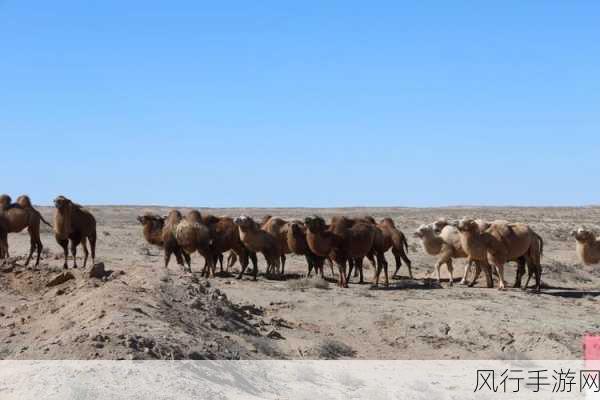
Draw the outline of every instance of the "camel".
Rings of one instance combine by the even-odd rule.
[[[339,278],[338,285],[344,288],[348,288],[348,280],[346,274],[346,265],[348,261],[356,260],[357,264],[356,267],[360,269],[363,258],[372,251],[376,233],[376,229],[372,224],[361,221],[353,221],[344,217],[337,217],[332,219],[332,223],[329,227],[319,215],[305,218],[305,224],[307,228],[307,242],[310,248],[316,255],[324,257],[329,256],[337,266],[339,271]]]
[[[206,262],[205,267],[201,274],[209,277],[211,273],[214,278],[215,274],[215,257],[211,248],[212,242],[209,228],[203,222],[201,214],[197,210],[192,210],[187,214],[185,218],[180,221],[175,228],[175,239],[178,245],[188,256],[197,251],[205,258]],[[187,272],[191,272],[191,265],[188,264]]]
[[[245,247],[240,238],[238,228],[233,219],[228,217],[218,217],[206,214],[201,216],[204,223],[209,229],[211,238],[213,242],[212,244],[213,254],[215,258],[215,265],[218,258],[221,265],[221,272],[223,272],[222,263],[223,265],[223,252],[229,252],[227,263],[227,271],[239,260],[242,267],[242,271],[246,271],[249,261],[252,261],[253,267],[257,272],[257,260],[256,253],[250,251]],[[241,279],[244,273],[240,273],[236,279]]]
[[[150,244],[165,250],[165,256],[167,251],[175,255],[177,263],[185,269],[185,261],[189,267],[192,261],[191,260],[188,254],[182,251],[182,250],[175,242],[171,241],[169,243],[170,249],[165,249],[163,237],[164,237],[165,221],[166,217],[162,217],[151,213],[147,213],[137,217],[138,222],[143,226],[143,234],[146,241]],[[169,264],[167,261],[165,267]]]
[[[479,261],[486,261],[495,268],[499,278],[498,290],[505,290],[504,273],[504,265],[509,261],[517,261],[523,256],[529,268],[529,275],[525,288],[534,273],[536,280],[536,291],[540,292],[541,280],[541,266],[540,259],[543,252],[543,241],[528,225],[519,223],[494,222],[483,232],[474,220],[465,218],[460,221],[457,227],[460,233],[461,245],[470,258]]]
[[[177,227],[183,219],[181,212],[177,210],[171,210],[164,219],[164,224],[160,236],[162,240],[162,246],[164,250],[164,267],[167,268],[170,261],[171,256],[175,255],[178,264],[182,266],[186,270],[185,264],[187,264],[187,270],[191,270],[191,257],[177,244],[176,233]]]
[[[262,219],[260,226],[262,230],[268,233],[277,239],[280,252],[281,270],[280,275],[284,276],[286,258],[286,254],[290,254],[292,251],[288,244],[288,232],[290,228],[289,223],[282,219],[268,215]]]
[[[84,251],[84,259],[83,268],[87,267],[86,266],[89,254],[86,242],[89,241],[93,266],[95,263],[96,241],[97,237],[96,228],[96,220],[90,211],[75,203],[63,196],[58,196],[54,201],[55,208],[54,219],[54,229],[55,237],[59,245],[63,248],[64,254],[64,269],[68,268],[67,257],[68,259],[68,249],[69,239],[71,242],[71,251],[73,258],[73,268],[78,268],[76,258],[77,246],[81,244]]]
[[[581,261],[585,265],[591,265],[600,263],[600,239],[592,232],[583,228],[580,228],[575,231],[571,231],[571,235],[576,239],[576,252]]]
[[[298,255],[304,255],[307,262],[308,268],[307,277],[310,277],[313,268],[317,274],[324,278],[324,274],[323,267],[325,259],[324,257],[320,257],[316,255],[311,251],[306,238],[306,227],[303,222],[295,220],[290,223],[287,232],[287,245],[291,252]]]
[[[243,215],[234,219],[234,223],[237,225],[241,241],[248,250],[255,253],[262,253],[267,263],[267,273],[273,273],[280,270],[281,260],[280,258],[282,253],[278,239],[271,234],[261,229],[260,225],[248,216]],[[238,278],[239,280],[245,271],[247,264],[242,266],[242,269]],[[256,280],[258,271],[256,264],[253,272],[254,280]]]
[[[398,273],[402,265],[402,260],[407,265],[409,272],[409,278],[413,279],[411,262],[406,253],[408,252],[408,243],[405,236],[395,225],[394,221],[391,218],[387,217],[381,220],[376,226],[383,234],[384,245],[383,245],[384,253],[391,249],[393,255],[396,263],[396,269],[393,276],[398,276]],[[375,220],[371,217],[367,217],[375,223]],[[372,259],[371,262],[373,264]]]
[[[386,287],[389,286],[388,268],[388,264],[385,258],[384,254],[389,248],[386,242],[383,231],[379,229],[375,220],[369,216],[353,219],[342,217],[334,217],[332,220],[332,226],[334,227],[338,224],[347,224],[347,227],[356,223],[362,223],[370,225],[375,228],[374,233],[373,245],[371,249],[366,255],[374,269],[374,285],[378,287],[379,277],[382,269],[384,270]],[[347,278],[348,283],[353,270],[358,271],[360,284],[364,283],[363,272],[363,257],[359,258],[352,258],[348,260],[349,264],[349,268]]]
[[[421,225],[414,233],[415,237],[420,239],[424,252],[430,255],[439,256],[435,265],[436,277],[439,284],[441,282],[440,273],[441,265],[445,264],[450,276],[449,284],[452,286],[454,281],[453,272],[453,258],[467,258],[468,256],[462,248],[458,231],[455,227],[448,225],[443,227],[438,236],[435,225]],[[463,277],[460,284],[468,284],[468,279],[469,267],[471,262],[469,262],[465,265]],[[491,287],[493,284],[490,279],[487,285]]]
[[[27,266],[33,257],[33,253],[37,251],[37,257],[35,267],[39,266],[40,259],[43,246],[40,237],[40,220],[52,228],[52,226],[42,218],[40,213],[32,207],[30,201],[27,207],[23,207],[17,203],[11,203],[11,197],[3,194],[0,198],[0,212],[4,216],[7,229],[7,233],[17,233],[22,231],[27,227],[30,238],[30,251],[24,266]],[[4,258],[8,258],[8,243],[3,250]],[[22,199],[22,195],[19,199]]]

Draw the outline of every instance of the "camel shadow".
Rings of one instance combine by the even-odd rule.
[[[383,291],[408,290],[430,290],[443,289],[442,285],[438,284],[436,280],[413,280],[407,279],[394,282],[390,282],[390,285],[386,287],[385,285],[380,282],[379,286],[371,285],[370,290]]]
[[[568,290],[562,290],[551,292],[543,292],[540,294],[547,295],[557,297],[573,299],[580,299],[590,297],[595,298],[600,296],[600,291],[589,291],[585,290],[583,291],[567,289]]]

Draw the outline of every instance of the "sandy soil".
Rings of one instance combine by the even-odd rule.
[[[174,262],[166,272],[162,266],[162,251],[144,242],[136,216],[147,210],[165,214],[166,207],[90,207],[97,217],[99,238],[97,262],[102,262],[110,273],[105,279],[89,278],[88,271],[74,270],[72,280],[48,288],[47,283],[62,272],[62,253],[49,230],[42,227],[42,241],[46,247],[39,272],[21,267],[29,245],[27,233],[13,234],[8,238],[12,256],[17,256],[16,265],[0,271],[0,359],[124,359],[216,358],[236,359],[276,358],[441,359],[529,358],[534,359],[576,359],[582,356],[582,335],[589,331],[600,331],[600,290],[600,269],[582,266],[577,261],[569,231],[582,224],[600,232],[600,208],[452,208],[430,209],[395,208],[311,209],[210,209],[211,214],[236,216],[243,213],[258,217],[269,214],[291,219],[315,213],[328,217],[335,215],[372,215],[376,217],[391,216],[408,237],[415,280],[408,280],[406,266],[388,289],[373,289],[370,284],[352,284],[349,289],[341,290],[331,281],[327,284],[314,280],[305,280],[306,267],[303,257],[289,256],[286,268],[287,280],[273,280],[260,276],[257,282],[224,276],[208,281],[198,277],[203,262],[200,256],[193,256],[194,275],[184,274]],[[502,292],[481,287],[467,288],[455,285],[449,289],[447,279],[440,287],[429,279],[435,259],[424,254],[412,233],[418,225],[432,221],[441,216],[452,218],[472,216],[488,219],[504,219],[529,223],[545,240],[543,293],[539,295],[517,289]],[[51,221],[52,209],[39,207],[44,216]],[[456,261],[457,276],[462,272],[464,261]],[[515,265],[508,268],[508,281],[512,282]],[[259,255],[259,268],[264,269],[264,260]],[[371,278],[373,270],[367,269],[367,279]]]

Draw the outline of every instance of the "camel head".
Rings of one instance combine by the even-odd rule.
[[[11,197],[9,195],[5,194],[4,194],[0,196],[0,209],[4,209],[9,207],[12,201]]]
[[[154,214],[148,213],[147,213],[137,217],[137,221],[141,224],[143,225],[160,223],[161,225],[164,223],[165,217],[162,217]]]
[[[422,239],[426,237],[427,236],[433,235],[435,229],[431,226],[433,225],[429,225],[421,224],[413,234],[414,237]]]
[[[576,241],[583,243],[587,243],[586,242],[590,243],[595,241],[596,239],[594,233],[581,227],[575,231],[575,230],[571,232],[571,235],[575,237]]]
[[[240,231],[246,232],[250,231],[257,230],[259,229],[258,225],[251,217],[244,215],[242,215],[234,219],[234,223],[242,230]]]
[[[327,228],[325,221],[322,217],[315,215],[314,215],[310,217],[306,217],[304,222],[308,230],[312,233],[319,233],[325,231]]]
[[[464,232],[478,232],[479,230],[479,226],[475,220],[468,218],[464,218],[460,220],[456,226],[459,231]]]
[[[71,206],[72,202],[67,198],[61,195],[54,199],[54,204],[56,209],[61,210],[61,211],[66,209]]]
[[[179,223],[183,218],[181,213],[177,210],[171,210],[165,219],[165,223],[166,222],[170,224]]]
[[[297,237],[298,236],[304,236],[305,233],[303,229],[302,223],[298,221],[295,221],[291,223],[290,228],[293,235]]]

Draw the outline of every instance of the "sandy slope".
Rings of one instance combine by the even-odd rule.
[[[102,358],[341,358],[390,359],[510,358],[517,357],[559,359],[581,357],[581,335],[587,331],[600,331],[600,290],[600,269],[578,265],[568,231],[581,224],[600,230],[600,208],[507,208],[407,209],[403,208],[339,209],[241,209],[209,210],[218,215],[247,213],[257,217],[267,214],[296,218],[315,213],[328,217],[336,214],[391,216],[408,236],[420,224],[442,216],[455,218],[467,215],[491,219],[506,219],[530,223],[546,241],[543,280],[547,288],[539,295],[512,289],[502,293],[494,289],[438,286],[427,279],[435,259],[424,254],[415,239],[408,237],[415,280],[395,279],[391,288],[375,290],[368,285],[352,284],[350,289],[340,290],[332,282],[325,288],[300,279],[306,270],[304,259],[289,256],[287,281],[269,280],[261,276],[258,282],[222,277],[207,282],[195,276],[183,274],[174,262],[167,273],[163,268],[161,252],[145,243],[135,217],[145,209],[133,207],[92,207],[99,223],[98,259],[112,272],[105,280],[89,278],[85,271],[74,271],[74,279],[49,289],[45,283],[61,272],[60,249],[47,229],[41,233],[46,249],[41,271],[29,271],[18,265],[12,270],[0,272],[0,358]],[[12,234],[9,240],[12,256],[24,256],[28,246],[27,233]],[[193,268],[197,272],[203,264],[201,256],[195,256]],[[39,208],[50,219],[51,208]],[[458,261],[456,275],[462,272],[463,262]],[[509,282],[513,280],[512,265],[508,275]],[[166,208],[150,208],[164,214]],[[260,268],[264,269],[264,261],[259,257]],[[404,266],[399,274],[407,276]]]

